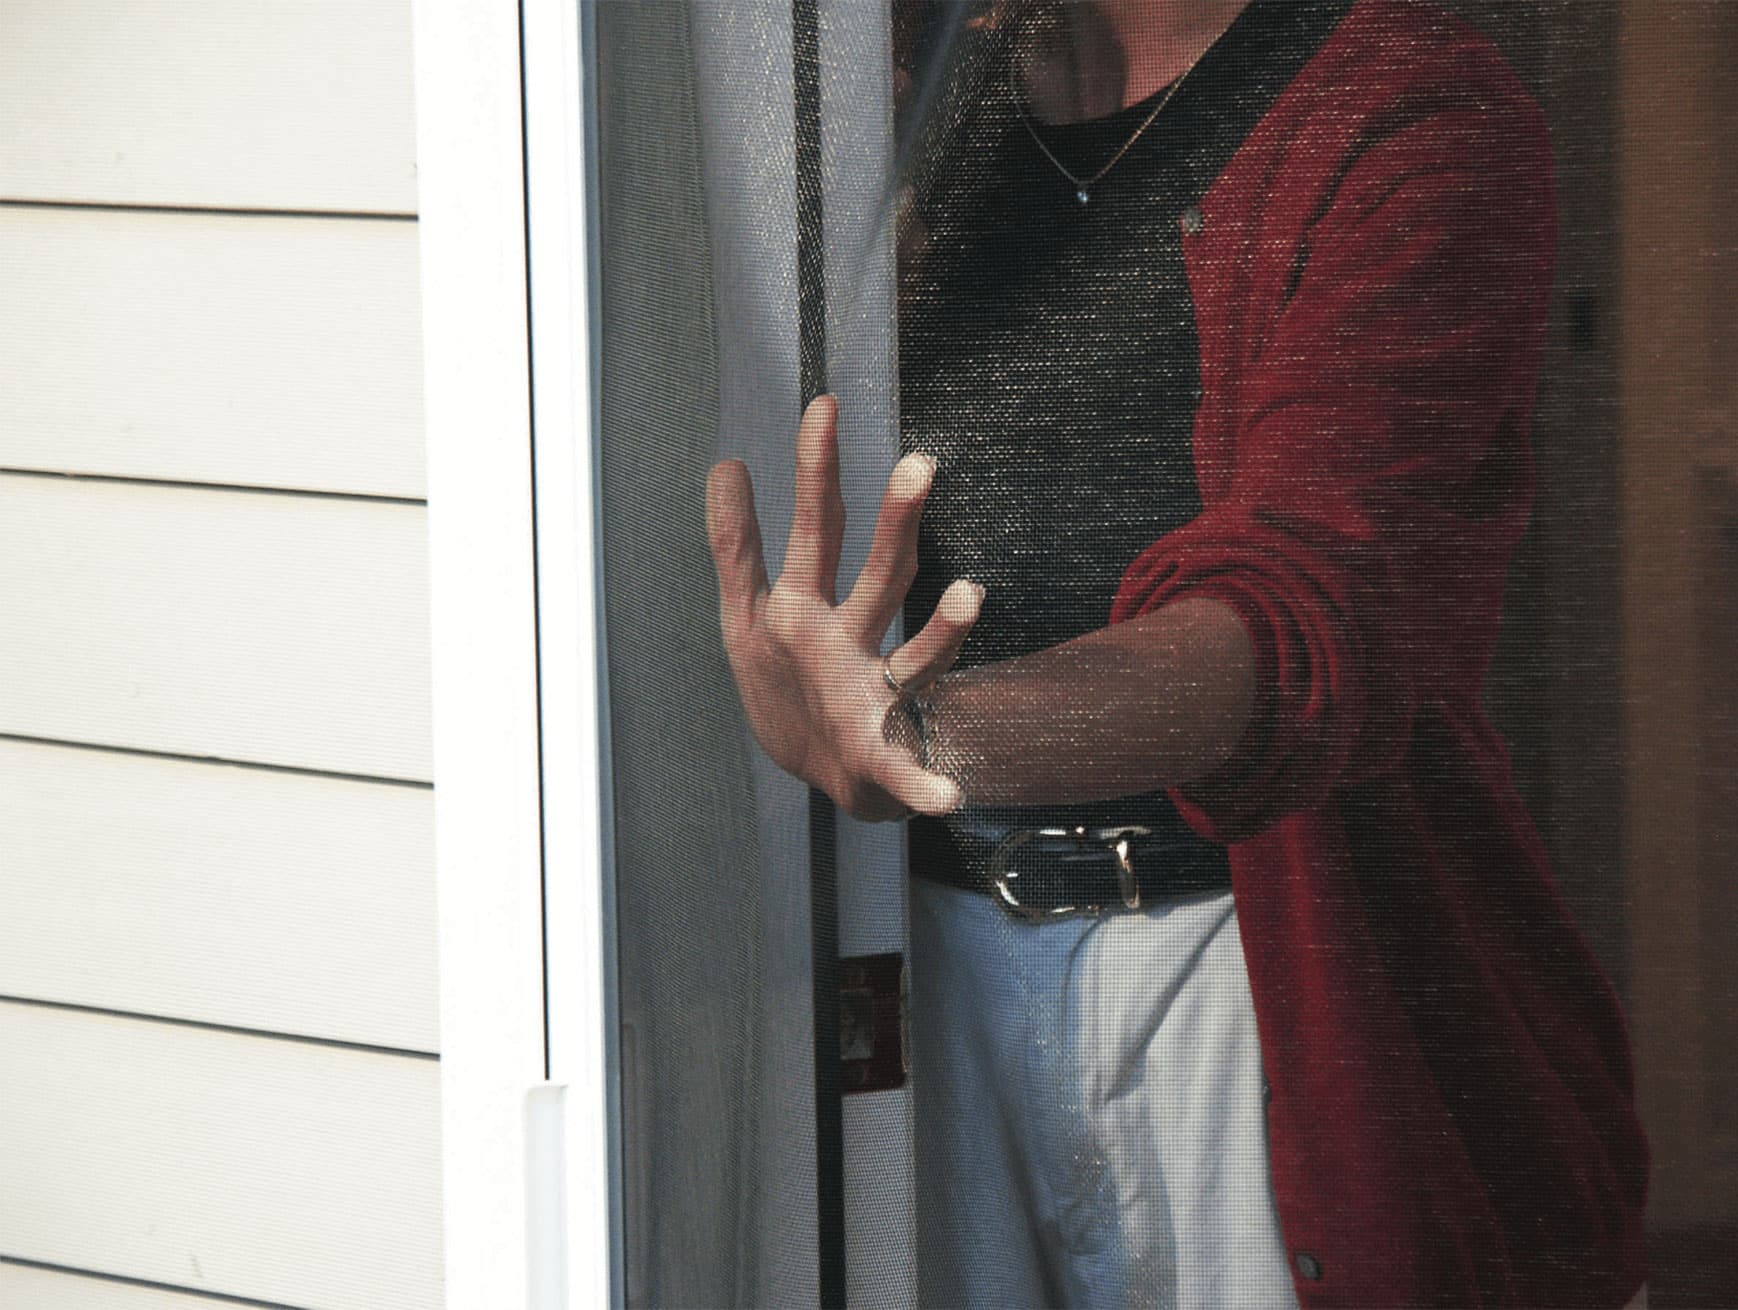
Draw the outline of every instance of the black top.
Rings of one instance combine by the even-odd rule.
[[[948,582],[967,576],[986,586],[984,608],[957,662],[960,669],[1022,655],[1104,627],[1122,574],[1142,549],[1201,512],[1190,439],[1200,395],[1199,350],[1181,243],[1183,217],[1349,6],[1349,0],[1254,0],[1176,89],[1159,114],[1081,203],[1076,185],[1039,149],[1034,131],[1076,178],[1091,178],[1123,146],[1170,88],[1108,117],[1060,126],[1023,118],[1004,65],[993,67],[949,144],[947,167],[929,169],[917,207],[929,235],[924,255],[905,275],[900,312],[900,404],[904,448],[931,453],[939,464],[919,533],[920,568],[904,612],[908,634],[921,628]],[[1025,825],[1137,821],[1174,828],[1179,842],[1200,843],[1162,791],[1135,800],[1021,811]]]
[[[985,606],[960,658],[961,668],[1027,653],[1104,626],[1122,572],[1143,547],[1200,512],[1188,441],[1199,396],[1198,350],[1177,229],[1188,198],[1143,136],[1081,206],[1071,183],[1038,151],[1002,82],[962,143],[957,173],[925,209],[929,253],[908,281],[900,321],[901,417],[905,446],[935,455],[939,470],[922,519],[919,572],[907,613],[928,616],[947,583],[963,575],[986,585]],[[1146,101],[1109,118],[1042,130],[1051,150],[1081,176],[1098,170],[1154,107]]]

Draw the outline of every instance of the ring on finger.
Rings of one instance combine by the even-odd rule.
[[[891,668],[891,652],[884,654],[881,663],[881,669],[885,683],[893,691],[895,695],[902,698],[910,695],[913,690],[910,686],[901,683],[895,676]]]

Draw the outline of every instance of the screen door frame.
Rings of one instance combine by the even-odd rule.
[[[624,1264],[607,687],[599,570],[597,267],[593,0],[415,0],[418,162],[430,520],[437,851],[440,934],[444,1239],[448,1304],[550,1308],[624,1304]],[[850,1304],[900,1304],[911,1299],[910,1089],[847,1098],[816,1187],[823,1206],[830,1179],[844,1231],[823,1236],[818,1263],[848,1270]],[[827,943],[849,954],[905,947],[903,836],[839,817],[830,837],[849,888]],[[885,6],[854,0],[792,0],[793,20],[813,59],[888,41]],[[846,473],[855,572],[898,445],[884,426]],[[839,142],[862,134],[843,97],[871,95],[877,133],[891,128],[891,65],[865,85],[810,87],[811,127]],[[829,385],[875,409],[876,350],[892,357],[892,338],[839,346],[846,332],[826,332]],[[863,210],[848,159],[829,149],[817,164],[830,218]],[[831,962],[817,962],[817,978],[837,977]],[[864,898],[867,873],[885,890]]]
[[[587,174],[586,10],[575,0],[416,0],[414,8],[432,608],[436,845],[440,932],[444,1242],[447,1304],[579,1309],[621,1302],[613,1054],[606,781],[595,565],[590,208]]]

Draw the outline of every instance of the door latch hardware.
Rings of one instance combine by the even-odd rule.
[[[887,1090],[904,1086],[908,1070],[909,1027],[908,1006],[908,973],[902,953],[893,952],[840,959],[840,1023],[841,1091],[848,1094]]]

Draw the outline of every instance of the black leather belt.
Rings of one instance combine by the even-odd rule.
[[[940,820],[916,815],[909,822],[910,862],[913,876],[989,895],[1012,914],[1030,921],[1143,906],[1232,888],[1226,848],[1207,841],[1186,827],[1166,799],[1162,808],[1147,806],[967,807]]]

